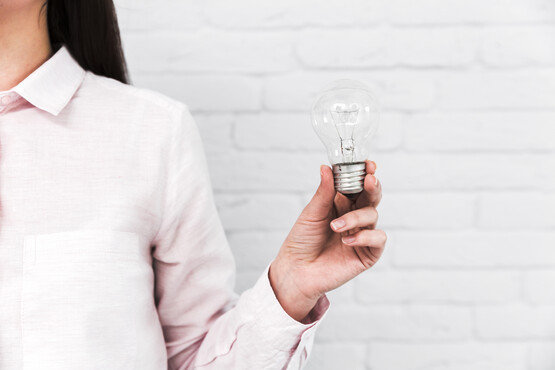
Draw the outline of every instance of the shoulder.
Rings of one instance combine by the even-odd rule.
[[[97,75],[89,71],[87,71],[79,91],[80,95],[97,100],[98,99],[103,106],[112,107],[118,110],[139,110],[143,112],[143,116],[155,121],[161,120],[165,121],[174,122],[193,121],[188,108],[185,103],[153,90],[126,84],[108,77]]]

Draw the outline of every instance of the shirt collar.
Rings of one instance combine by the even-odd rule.
[[[57,116],[61,111],[69,102],[77,90],[83,80],[86,72],[71,55],[63,43],[56,52],[47,60],[22,81],[12,89],[34,106],[51,114]]]

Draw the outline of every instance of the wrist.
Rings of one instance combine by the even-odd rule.
[[[308,295],[298,288],[298,279],[291,272],[289,268],[276,258],[270,266],[268,276],[271,286],[278,301],[284,310],[289,316],[297,321],[302,322],[314,307],[321,295]]]

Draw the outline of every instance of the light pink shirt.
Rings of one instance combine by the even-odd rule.
[[[234,261],[216,209],[201,140],[197,127],[186,106],[159,93],[134,87],[84,71],[63,45],[52,57],[14,88],[0,93],[0,370],[107,370],[112,369],[143,370],[182,369],[301,369],[310,351],[315,331],[330,305],[326,296],[319,300],[306,323],[297,322],[284,312],[270,286],[266,268],[255,285],[239,297],[233,291],[235,272]]]

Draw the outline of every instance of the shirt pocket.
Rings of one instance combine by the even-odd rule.
[[[62,369],[118,369],[143,368],[136,365],[139,350],[138,339],[148,331],[149,323],[156,318],[153,300],[153,277],[148,242],[136,233],[112,230],[75,230],[46,234],[28,235],[24,236],[23,261],[22,304],[21,310],[24,370],[51,368]]]

